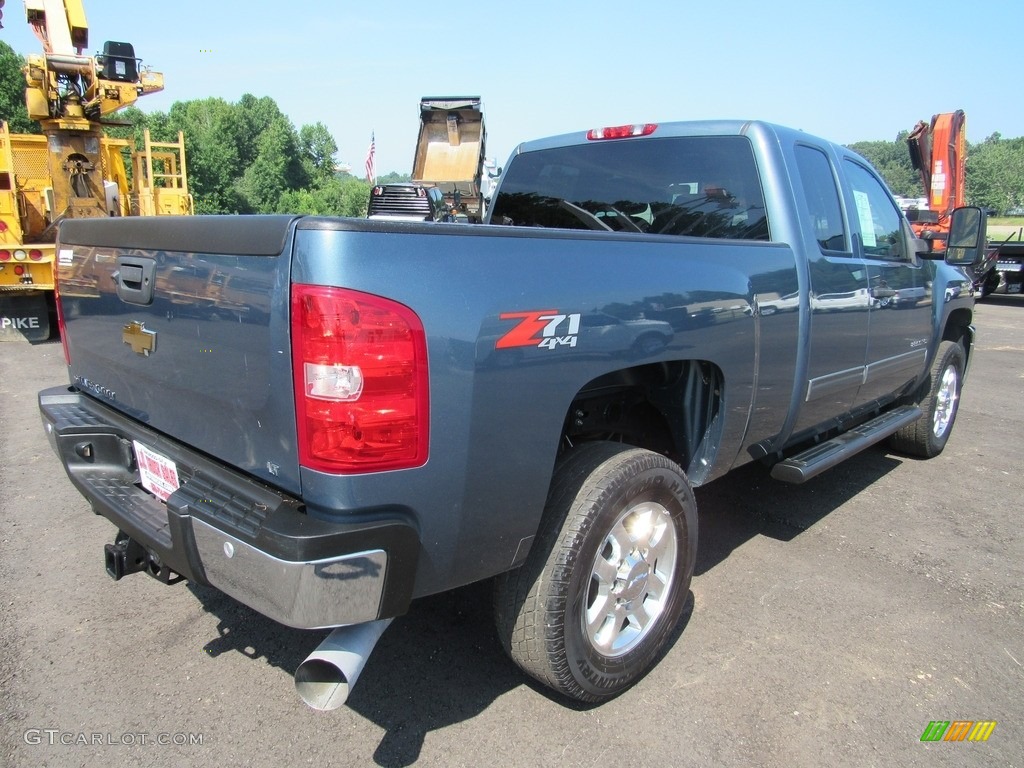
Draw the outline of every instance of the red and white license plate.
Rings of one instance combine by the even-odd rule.
[[[140,473],[140,477],[143,487],[164,501],[180,486],[175,462],[150,449],[137,441],[133,441],[137,463]]]

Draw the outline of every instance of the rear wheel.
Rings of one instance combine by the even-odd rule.
[[[895,433],[890,441],[891,447],[898,451],[925,458],[932,458],[942,452],[951,433],[958,409],[965,364],[965,354],[961,343],[943,340],[940,345],[928,378],[922,386],[922,397],[919,401],[923,414],[919,420]]]
[[[575,449],[557,468],[540,533],[524,566],[496,580],[496,618],[503,645],[513,660],[527,673],[562,694],[583,702],[599,702],[616,696],[638,681],[656,662],[685,608],[696,557],[697,524],[696,504],[688,481],[679,466],[659,454],[612,443],[587,443]]]

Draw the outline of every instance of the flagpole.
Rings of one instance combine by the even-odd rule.
[[[372,185],[376,185],[375,150],[375,133],[371,131],[371,141],[367,153],[365,164],[365,172],[367,181]]]

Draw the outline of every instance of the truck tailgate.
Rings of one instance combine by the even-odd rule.
[[[154,429],[291,493],[299,492],[293,396],[281,397],[292,389],[288,324],[288,296],[292,216],[206,216],[76,220],[63,223],[58,242],[58,284],[65,325],[72,383],[86,393]]]

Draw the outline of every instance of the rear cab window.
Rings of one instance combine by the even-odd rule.
[[[830,161],[824,152],[817,148],[806,145],[799,144],[794,147],[795,156],[800,175],[800,185],[813,227],[816,241],[822,251],[845,252],[850,250],[843,218],[839,193]]]
[[[599,142],[540,150],[519,155],[508,167],[491,213],[491,223],[522,226],[735,239],[768,240],[770,235],[762,188],[750,142],[743,136],[718,137],[675,137]]]

